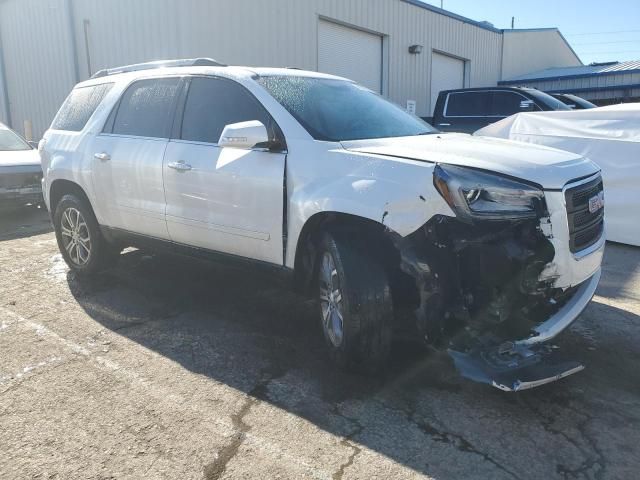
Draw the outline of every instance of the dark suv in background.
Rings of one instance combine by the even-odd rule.
[[[570,110],[569,106],[548,94],[532,88],[516,87],[487,87],[483,88],[471,88],[441,91],[436,102],[432,123],[438,130],[445,131],[471,133],[485,126],[519,112],[561,110]]]

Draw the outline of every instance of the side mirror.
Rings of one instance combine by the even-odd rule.
[[[531,100],[524,100],[520,102],[520,111],[525,112],[531,112],[535,110],[535,103]]]
[[[225,126],[218,142],[218,147],[226,147],[242,149],[250,149],[259,146],[263,146],[267,147],[269,142],[269,138],[267,130],[262,122],[255,120],[230,124]]]
[[[27,141],[28,144],[34,149],[38,149],[38,142],[36,141]]]

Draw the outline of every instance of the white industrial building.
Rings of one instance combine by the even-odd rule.
[[[583,65],[557,29],[521,30],[500,30],[485,22],[477,22],[415,0],[0,0],[0,120],[28,136],[39,138],[73,85],[102,68],[160,59],[208,57],[233,65],[294,67],[332,73],[352,78],[422,116],[430,116],[439,90],[458,87],[495,86],[501,80],[545,68]]]

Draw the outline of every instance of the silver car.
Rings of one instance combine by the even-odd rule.
[[[38,203],[42,201],[42,192],[41,181],[43,174],[38,152],[30,144],[14,131],[0,123],[0,208],[24,205],[30,203]]]

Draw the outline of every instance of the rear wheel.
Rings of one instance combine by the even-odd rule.
[[[322,238],[319,247],[317,263],[317,278],[319,306],[322,329],[331,359],[342,368],[368,373],[374,373],[384,368],[389,355],[392,335],[393,310],[390,290],[386,274],[379,262],[367,251],[366,246],[361,245],[346,233],[325,233]]]
[[[63,196],[55,209],[53,220],[58,245],[65,261],[70,268],[78,273],[85,274],[93,274],[113,265],[117,259],[119,252],[117,248],[107,242],[100,230],[99,226],[91,209],[85,201],[72,194],[68,194]]]

